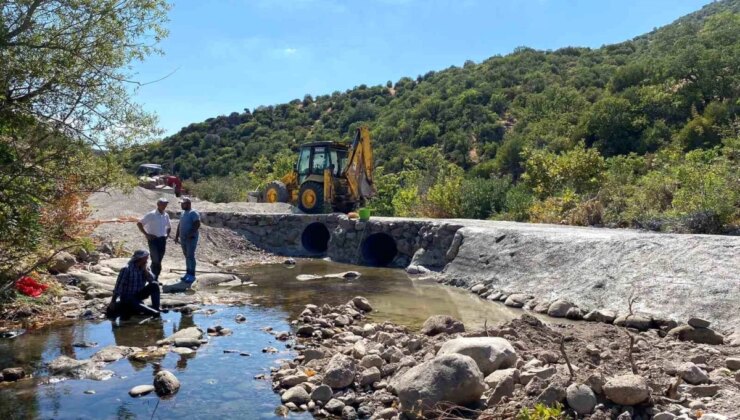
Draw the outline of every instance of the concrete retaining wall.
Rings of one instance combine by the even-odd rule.
[[[544,299],[566,298],[583,308],[610,309],[624,313],[630,293],[640,297],[634,307],[643,312],[684,321],[690,316],[699,316],[729,327],[740,326],[740,237],[656,234],[630,230],[618,230],[466,220],[445,220],[374,218],[366,223],[349,219],[343,215],[274,215],[216,212],[202,212],[205,225],[234,229],[265,250],[289,256],[327,256],[336,261],[370,266],[387,256],[391,245],[395,248],[392,257],[380,264],[420,272],[429,269],[440,272],[450,284],[466,288],[483,282],[487,288],[509,293],[525,293]],[[323,224],[329,233],[325,240],[325,253],[306,249],[304,232],[309,225]]]

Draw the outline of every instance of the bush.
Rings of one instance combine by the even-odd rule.
[[[556,403],[553,406],[549,407],[541,403],[537,403],[534,408],[522,408],[517,416],[517,420],[564,420],[571,418],[565,414],[562,403]]]
[[[511,187],[511,182],[509,178],[494,178],[490,179],[472,178],[462,182],[460,193],[461,199],[461,217],[475,219],[487,219],[496,214],[500,213],[505,210],[507,193]]]

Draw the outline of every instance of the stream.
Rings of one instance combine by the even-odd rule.
[[[252,293],[252,303],[244,306],[205,306],[217,311],[210,315],[199,312],[188,315],[172,312],[140,324],[141,318],[125,322],[97,321],[77,321],[31,331],[12,339],[0,339],[0,369],[21,366],[34,377],[14,383],[0,383],[0,417],[7,419],[22,418],[128,419],[133,418],[211,418],[215,417],[275,418],[274,409],[281,404],[279,395],[273,393],[269,379],[270,367],[278,367],[281,361],[295,357],[293,352],[262,329],[270,326],[275,331],[289,331],[289,319],[296,318],[307,303],[339,305],[358,295],[366,297],[373,306],[371,322],[391,321],[417,330],[429,315],[447,314],[463,321],[468,328],[482,326],[486,320],[490,325],[517,317],[521,312],[497,303],[487,302],[464,290],[440,285],[431,280],[411,280],[404,271],[343,265],[320,260],[299,260],[295,266],[276,264],[256,266],[243,269],[244,279],[249,279],[258,286],[231,286],[236,290]],[[110,380],[101,381],[51,378],[43,366],[61,355],[83,360],[108,345],[145,347],[181,329],[195,325],[204,330],[210,326],[220,325],[234,330],[231,336],[213,337],[192,356],[169,353],[159,363],[162,369],[171,370],[179,379],[183,387],[174,397],[161,400],[154,394],[132,399],[127,391],[137,385],[150,384],[159,365],[122,359],[104,367],[116,373]],[[326,275],[351,270],[360,271],[361,277],[354,279],[323,278],[305,281],[295,279],[300,274]],[[239,324],[233,320],[237,314],[246,315],[247,322]],[[279,349],[278,354],[263,353],[262,349],[269,346]],[[83,342],[97,343],[94,347],[81,348],[74,345]],[[254,379],[262,373],[268,379]],[[309,414],[290,416],[310,418]],[[224,350],[238,350],[234,353],[224,353]]]

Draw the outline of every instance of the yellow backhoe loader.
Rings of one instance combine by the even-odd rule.
[[[354,139],[349,147],[345,144],[334,142],[313,142],[300,146],[298,160],[293,170],[279,180],[268,182],[262,195],[262,200],[269,203],[288,202],[298,206],[303,213],[347,212],[352,211],[377,193],[373,184],[372,148],[368,127],[357,128]]]

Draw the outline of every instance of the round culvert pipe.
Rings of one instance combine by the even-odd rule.
[[[318,254],[325,253],[328,248],[328,244],[330,237],[330,232],[324,223],[318,222],[313,222],[305,227],[301,235],[301,244],[306,251],[313,254]]]
[[[390,265],[396,257],[398,252],[395,239],[389,234],[381,232],[369,235],[361,244],[361,253],[364,263],[371,266],[382,267]]]

